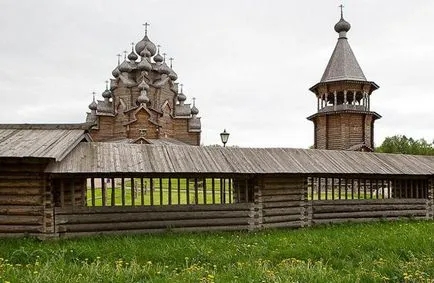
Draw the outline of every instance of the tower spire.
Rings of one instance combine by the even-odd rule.
[[[116,56],[118,57],[118,65],[119,67],[120,63],[121,54],[117,54]]]
[[[174,58],[172,57],[169,58],[170,64],[170,68],[172,68],[172,65]]]

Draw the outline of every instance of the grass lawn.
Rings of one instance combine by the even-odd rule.
[[[295,230],[270,230],[253,233],[242,232],[228,233],[196,233],[175,234],[171,233],[154,235],[99,237],[42,242],[32,239],[2,239],[0,247],[0,282],[388,282],[434,282],[434,223],[421,221],[327,226]]]

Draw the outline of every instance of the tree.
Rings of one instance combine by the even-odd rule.
[[[434,155],[434,140],[432,143],[428,143],[424,138],[417,140],[412,138],[408,138],[404,135],[396,135],[391,137],[386,137],[381,146],[376,148],[376,152],[393,153],[409,154],[420,155]]]

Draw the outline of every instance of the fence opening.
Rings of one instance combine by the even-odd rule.
[[[307,181],[308,199],[311,200],[336,200],[359,199],[375,199],[406,198],[428,198],[428,179],[379,179],[357,178],[308,177]]]
[[[75,179],[68,180],[62,179],[58,185],[60,192],[56,193],[56,206],[64,207],[69,205],[74,206],[102,207],[109,206],[150,206],[173,205],[196,205],[219,204],[245,203],[252,201],[253,191],[247,179],[217,178],[148,178],[144,177],[132,178],[121,178],[94,177],[90,178],[84,178],[79,181]]]

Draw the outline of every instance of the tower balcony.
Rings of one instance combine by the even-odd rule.
[[[318,110],[319,113],[328,112],[339,111],[346,110],[365,111],[369,111],[367,105],[359,105],[343,104],[339,104],[341,105],[336,105],[326,106]]]

